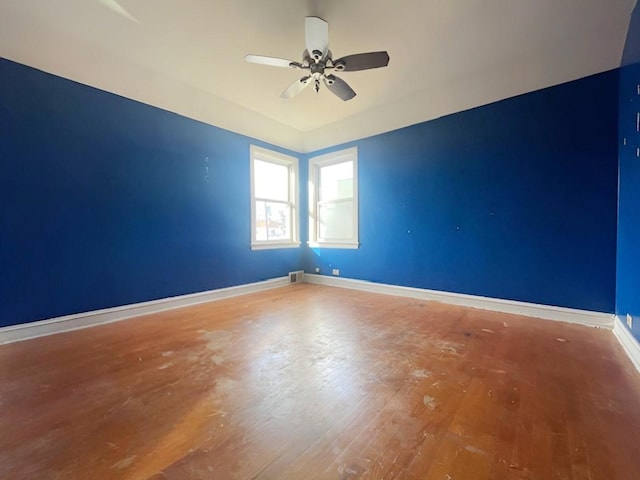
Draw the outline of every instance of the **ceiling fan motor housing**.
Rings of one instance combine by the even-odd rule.
[[[325,67],[324,63],[314,63],[310,65],[310,72],[313,74],[317,74],[321,75],[324,73]]]

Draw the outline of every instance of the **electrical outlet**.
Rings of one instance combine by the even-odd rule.
[[[627,314],[626,317],[627,324],[629,328],[632,328],[633,321],[633,317],[629,314]]]
[[[319,267],[315,267],[315,273],[320,273],[320,269]]]
[[[332,275],[337,276],[341,275],[340,274],[340,273],[339,269],[333,269],[332,271]]]

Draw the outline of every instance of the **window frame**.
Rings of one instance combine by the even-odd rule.
[[[308,245],[312,248],[327,248],[356,249],[360,248],[359,237],[359,197],[358,192],[359,188],[358,173],[358,150],[356,146],[346,149],[333,152],[310,158],[308,163],[309,181],[308,185],[309,201],[309,238]],[[319,231],[318,224],[319,220],[318,216],[319,196],[320,187],[319,183],[320,177],[320,170],[324,167],[345,163],[351,161],[353,166],[353,191],[351,199],[353,207],[352,216],[352,235],[350,239],[332,240],[327,240],[318,237]],[[337,201],[345,201],[341,199]]]
[[[250,246],[251,250],[256,250],[290,248],[296,248],[300,246],[299,223],[298,216],[299,194],[298,190],[299,180],[298,158],[265,148],[254,145],[250,145],[250,217],[251,239]],[[256,222],[257,218],[256,205],[256,201],[264,201],[278,203],[283,203],[279,199],[256,198],[255,193],[255,160],[286,166],[289,174],[289,187],[287,203],[290,209],[290,239],[286,240],[258,240],[256,237]]]

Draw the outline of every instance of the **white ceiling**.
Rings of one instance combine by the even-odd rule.
[[[174,0],[0,0],[0,55],[11,60],[298,151],[310,151],[397,128],[619,67],[634,0]],[[311,88],[289,101],[278,98],[281,92],[300,75],[301,71],[246,63],[243,55],[250,53],[300,60],[304,44],[304,16],[318,15],[329,22],[330,47],[335,58],[354,53],[387,50],[391,59],[388,68],[339,74],[359,95],[345,103],[323,88],[317,95]]]

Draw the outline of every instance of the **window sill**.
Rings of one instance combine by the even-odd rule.
[[[359,242],[308,242],[308,246],[311,248],[323,248],[344,249],[359,249]]]
[[[272,243],[252,243],[250,248],[253,250],[281,249],[288,248],[297,248],[300,246],[300,242],[274,242]]]

